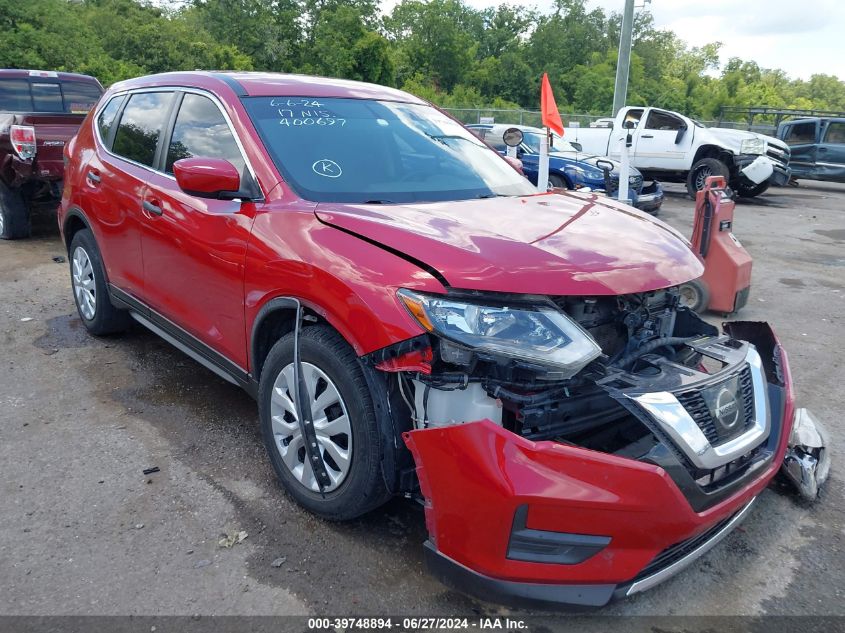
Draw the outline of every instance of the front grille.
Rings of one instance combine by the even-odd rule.
[[[700,546],[709,540],[729,523],[738,513],[735,513],[698,535],[675,544],[665,549],[659,554],[644,568],[639,573],[631,582],[639,581],[663,570],[688,555]]]
[[[711,444],[717,445],[722,437],[716,425],[716,421],[707,404],[701,391],[689,391],[675,395]],[[753,387],[750,369],[747,365],[738,373],[739,390],[737,394],[741,411],[741,423],[737,425],[734,435],[741,432],[754,424],[754,408]],[[732,377],[724,382],[729,382]]]
[[[767,152],[767,157],[785,167],[788,164],[790,156],[788,151],[785,152],[779,148],[775,147],[771,145],[768,145]]]

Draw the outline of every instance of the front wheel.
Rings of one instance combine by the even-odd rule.
[[[294,380],[294,334],[290,333],[279,340],[268,354],[260,379],[259,404],[262,433],[270,459],[280,483],[296,501],[310,511],[326,519],[339,521],[353,519],[384,503],[389,497],[381,470],[381,438],[371,395],[359,361],[351,347],[331,328],[321,325],[304,327],[300,335],[300,357],[309,400],[304,406],[309,406],[317,438],[318,448],[331,482],[321,493],[314,473],[309,463],[296,409],[297,391]]]
[[[703,189],[707,178],[711,176],[722,176],[727,181],[729,177],[729,168],[721,161],[714,158],[703,158],[696,162],[693,166],[688,175],[687,182],[687,189],[689,197],[695,200],[697,192]]]

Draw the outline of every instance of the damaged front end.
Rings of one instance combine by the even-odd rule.
[[[677,288],[620,296],[530,298],[453,293],[440,297],[400,292],[400,299],[429,334],[376,360],[378,369],[395,375],[396,386],[410,412],[412,429],[402,435],[416,465],[416,491],[424,502],[429,536],[425,551],[431,570],[446,583],[489,600],[523,606],[603,605],[613,598],[642,591],[680,571],[722,539],[746,516],[755,498],[781,468],[805,496],[814,495],[830,467],[824,431],[803,408],[796,415],[786,355],[767,323],[726,323],[722,333],[679,304]]]

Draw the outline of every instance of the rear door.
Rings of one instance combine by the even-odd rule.
[[[95,127],[98,151],[93,154],[85,167],[84,182],[85,211],[95,220],[98,241],[107,270],[109,282],[134,297],[144,297],[141,241],[141,228],[144,222],[141,207],[147,181],[152,176],[160,138],[169,115],[175,93],[168,91],[139,92],[115,96],[98,112]]]
[[[680,170],[686,169],[686,161],[691,150],[694,134],[694,129],[689,129],[683,119],[672,113],[657,109],[650,109],[644,123],[640,122],[638,127],[633,150],[635,160],[634,165],[640,169]],[[680,139],[678,138],[680,130],[684,130]]]
[[[186,91],[180,94],[174,121],[161,153],[160,170],[151,177],[144,198],[148,210],[144,211],[143,250],[146,300],[153,309],[183,330],[243,370],[247,367],[244,309],[243,271],[246,251],[256,207],[255,203],[194,197],[180,190],[173,176],[173,163],[178,159],[194,157],[222,158],[230,161],[241,173],[241,188],[260,192],[230,123],[216,99],[207,94]]]
[[[819,120],[812,120],[808,121],[796,121],[785,124],[784,129],[781,135],[782,140],[790,146],[791,154],[789,165],[792,170],[792,176],[796,178],[808,178],[812,179],[816,177],[817,143],[819,128]]]
[[[817,165],[819,172],[825,180],[845,182],[845,120],[828,121],[826,127],[823,131],[823,135],[817,151]]]

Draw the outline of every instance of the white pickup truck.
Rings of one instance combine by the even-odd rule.
[[[646,178],[654,178],[668,182],[685,182],[691,198],[704,186],[705,179],[712,175],[723,175],[737,194],[744,197],[754,197],[766,191],[771,184],[786,185],[790,176],[789,160],[790,152],[788,145],[776,138],[750,132],[723,128],[709,128],[694,120],[675,112],[649,107],[628,107],[621,109],[608,127],[565,128],[565,139],[580,145],[585,152],[608,156],[618,160],[620,156],[620,143],[630,129],[633,141],[629,149],[631,164],[641,171]]]

